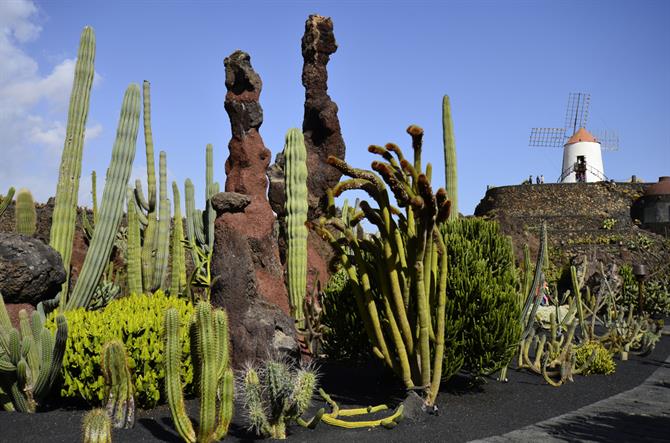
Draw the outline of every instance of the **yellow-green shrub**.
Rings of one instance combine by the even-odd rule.
[[[63,397],[81,398],[91,403],[98,404],[103,401],[104,380],[100,366],[100,352],[104,343],[115,338],[124,342],[129,360],[129,366],[136,389],[136,404],[142,408],[152,408],[164,397],[164,344],[162,338],[162,323],[165,310],[172,307],[178,309],[180,321],[180,340],[182,344],[182,379],[187,393],[192,387],[193,373],[190,356],[190,343],[188,339],[189,323],[195,308],[187,301],[176,297],[168,297],[160,290],[153,295],[134,295],[114,300],[103,310],[87,311],[82,308],[65,313],[68,323],[69,333],[62,371],[64,381],[61,391]],[[54,315],[49,315],[48,327],[54,328]]]
[[[612,356],[608,350],[599,342],[588,342],[578,348],[576,352],[576,366],[579,367],[585,364],[591,356],[594,351],[595,353],[595,357],[582,373],[583,375],[600,374],[608,375],[615,373],[616,365]]]

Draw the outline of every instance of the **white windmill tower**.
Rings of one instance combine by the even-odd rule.
[[[591,134],[586,128],[590,99],[590,93],[569,93],[565,124],[563,128],[532,128],[530,138],[529,145],[536,147],[564,147],[563,160],[560,177],[557,181],[561,183],[589,182],[606,181],[602,157],[602,150],[618,150],[618,139],[617,134],[604,132],[598,137]]]

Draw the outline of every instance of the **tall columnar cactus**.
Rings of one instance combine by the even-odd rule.
[[[123,208],[127,191],[127,186],[136,149],[136,142],[139,124],[140,100],[139,87],[132,83],[127,89],[123,100],[117,134],[112,153],[112,159],[108,169],[99,214],[99,219],[78,279],[75,287],[65,306],[68,310],[80,307],[87,307],[105,269],[111,253],[123,212]]]
[[[61,161],[50,235],[50,246],[60,253],[65,269],[69,271],[77,211],[77,199],[79,188],[85,128],[89,107],[89,100],[94,74],[95,40],[93,29],[86,26],[82,32],[75,70],[74,80],[70,98],[66,136]],[[65,303],[68,284],[67,280],[63,286],[61,303]]]
[[[141,238],[140,223],[138,215],[138,209],[134,201],[134,194],[131,188],[127,188],[127,214],[128,218],[127,245],[127,267],[128,289],[130,294],[139,294],[143,293],[142,278],[141,255]]]
[[[172,261],[171,278],[170,295],[178,295],[182,292],[186,285],[185,251],[184,244],[184,234],[179,189],[177,183],[173,181],[172,185],[174,204],[174,223],[172,233]]]
[[[14,196],[15,191],[15,187],[10,187],[8,190],[6,195],[2,196],[0,196],[0,216],[2,216],[11,202]]]
[[[304,369],[292,370],[285,361],[270,359],[265,361],[261,367],[247,367],[243,373],[241,387],[245,410],[252,429],[259,435],[276,439],[286,439],[286,431],[287,425],[294,421],[305,427],[314,427],[323,416],[324,410],[319,411],[314,419],[309,424],[300,418],[310,406],[312,396],[316,387],[316,373],[311,369]]]
[[[81,216],[82,226],[86,237],[90,240],[92,237],[94,229],[94,225],[97,220],[97,179],[96,172],[94,169],[91,174],[91,188],[92,202],[93,222],[92,224],[88,217],[87,211],[82,211]]]
[[[194,359],[200,366],[194,371],[198,377],[197,383],[200,400],[199,427],[197,434],[186,412],[180,377],[180,360],[181,350],[179,342],[179,319],[176,309],[167,309],[164,324],[166,375],[165,384],[168,401],[175,426],[180,436],[187,442],[212,442],[217,441],[226,436],[233,412],[233,395],[234,379],[232,369],[229,368],[229,350],[228,319],[225,310],[213,310],[208,302],[202,301],[197,305],[191,331],[193,344],[191,351]]]
[[[307,280],[307,229],[306,225],[308,208],[306,151],[302,131],[293,127],[287,132],[284,150],[285,164],[285,184],[287,223],[287,275],[289,299],[291,314],[300,328],[304,327],[303,301],[305,297]]]
[[[23,188],[18,191],[16,198],[15,212],[16,230],[18,233],[30,236],[34,235],[36,228],[36,212],[35,205],[32,194],[28,189]]]
[[[56,317],[57,329],[55,335],[48,329],[44,327],[42,318],[36,310],[29,321],[26,310],[19,311],[19,330],[12,327],[5,307],[3,298],[0,293],[0,394],[4,392],[12,402],[3,405],[7,410],[34,413],[39,403],[50,390],[60,371],[66,346],[68,332],[67,323],[64,315],[60,314]]]
[[[154,264],[153,281],[150,291],[154,291],[165,287],[168,263],[170,241],[170,202],[167,191],[167,176],[166,153],[162,150],[159,155],[159,217],[156,236]]]
[[[84,416],[82,424],[82,433],[83,443],[112,443],[112,438],[111,421],[105,410],[101,408],[97,408],[90,411]]]
[[[443,139],[445,164],[445,187],[448,196],[451,202],[451,208],[450,219],[458,218],[458,190],[457,167],[456,150],[453,131],[453,123],[451,113],[450,100],[448,95],[443,96],[442,109]]]
[[[331,192],[331,197],[336,197],[348,190],[362,189],[378,204],[375,209],[366,201],[361,202],[362,214],[356,216],[356,224],[365,218],[379,229],[379,236],[359,239],[351,226],[345,226],[337,217],[322,221],[319,232],[329,240],[351,280],[357,305],[373,348],[373,353],[395,371],[408,389],[420,389],[426,408],[433,408],[441,380],[444,349],[447,257],[445,245],[437,229],[449,217],[450,205],[445,189],[440,189],[434,195],[428,176],[422,172],[421,159],[423,129],[411,125],[407,130],[411,137],[414,150],[414,164],[405,159],[398,145],[389,143],[385,147],[370,146],[369,151],[383,157],[384,161],[373,161],[372,168],[375,172],[353,168],[342,160],[330,156],[328,162],[350,178],[339,183]],[[405,209],[405,214],[391,204],[388,188],[390,188],[399,206]],[[338,239],[327,226],[344,233],[344,239]],[[335,213],[331,198],[331,213]]]
[[[128,365],[124,344],[119,340],[111,340],[103,345],[101,353],[101,367],[105,381],[106,405],[107,412],[110,417],[115,428],[130,428],[134,426],[135,412],[134,387]]]

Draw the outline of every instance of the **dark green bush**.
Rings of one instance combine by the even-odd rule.
[[[512,358],[521,335],[521,326],[518,320],[521,310],[517,293],[518,283],[510,239],[502,234],[497,223],[473,218],[448,221],[442,228],[449,256],[448,271],[446,324],[460,324],[460,336],[452,338],[452,356],[445,355],[445,366],[453,365],[453,359],[459,355],[463,356],[463,369],[475,375],[489,374],[501,368]],[[453,348],[460,346],[460,350]]]
[[[174,297],[168,297],[161,290],[152,295],[133,295],[112,301],[103,310],[91,311],[79,309],[65,313],[68,322],[69,334],[62,372],[64,381],[60,396],[83,399],[96,405],[103,401],[104,380],[100,366],[100,352],[104,343],[112,339],[120,339],[125,345],[129,361],[129,366],[136,389],[136,402],[139,407],[146,408],[154,407],[164,397],[163,382],[165,375],[163,362],[164,356],[164,343],[162,339],[162,325],[164,313],[167,308],[174,307],[179,311],[182,348],[182,380],[187,392],[192,389],[193,371],[190,359],[190,343],[188,339],[188,327],[194,308],[188,301]],[[47,326],[54,329],[54,314],[49,316]]]

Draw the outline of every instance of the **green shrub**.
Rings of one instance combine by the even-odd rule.
[[[582,374],[585,375],[598,374],[609,375],[615,373],[616,365],[612,356],[608,350],[599,342],[590,341],[576,349],[576,366],[579,367],[583,366],[591,357],[592,353],[595,352],[595,356],[589,365],[583,370]]]
[[[494,372],[509,362],[515,351],[521,335],[521,326],[518,320],[522,309],[517,292],[518,283],[510,239],[502,234],[497,223],[473,218],[448,221],[442,228],[448,255],[447,303],[446,324],[460,324],[460,337],[454,337],[445,352],[445,367],[449,367],[460,353],[463,357],[463,369],[477,376]]]
[[[100,354],[103,344],[112,339],[120,339],[125,345],[129,360],[129,367],[135,384],[137,405],[142,408],[151,408],[164,398],[164,346],[162,338],[162,323],[165,310],[172,307],[176,308],[179,312],[182,349],[182,376],[186,392],[192,389],[193,371],[190,358],[190,343],[188,339],[189,322],[195,308],[186,300],[167,296],[160,290],[153,295],[133,295],[112,301],[104,310],[88,311],[81,309],[65,312],[69,328],[69,334],[62,372],[64,383],[60,393],[64,397],[79,398],[95,404],[100,404],[104,399],[104,380],[100,365]],[[49,328],[54,329],[54,315],[50,314],[47,324]]]
[[[368,338],[363,327],[363,322],[356,307],[352,284],[345,270],[341,268],[331,276],[322,295],[321,302],[323,308],[322,323],[327,328],[324,334],[323,349],[328,357],[335,360],[346,360],[361,361],[370,357],[370,347]]]
[[[643,287],[644,307],[645,312],[656,318],[662,318],[670,315],[670,281],[662,277],[653,277],[645,282]],[[618,302],[624,306],[631,306],[636,310],[638,305],[638,284],[630,265],[624,265],[620,268],[619,273],[623,280],[621,292]]]

